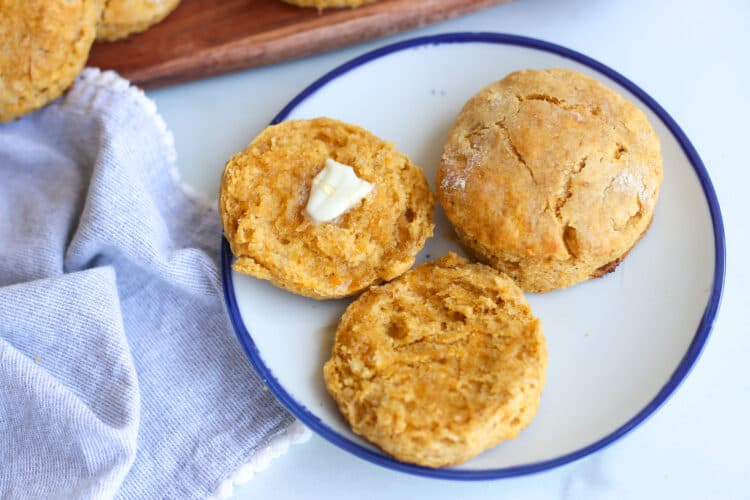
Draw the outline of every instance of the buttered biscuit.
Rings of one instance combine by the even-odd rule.
[[[469,262],[452,254],[433,262],[422,265],[386,285],[371,288],[347,308],[338,326],[331,358],[324,367],[325,385],[353,430],[399,460],[431,467],[437,467],[460,463],[507,439],[515,438],[530,422],[536,413],[545,379],[547,360],[546,345],[539,320],[533,316],[521,290],[511,279],[487,266]]]
[[[395,278],[411,267],[417,254],[432,233],[434,200],[422,170],[390,144],[359,127],[327,118],[295,120],[268,127],[242,152],[235,155],[226,165],[220,192],[220,210],[225,234],[237,259],[232,267],[237,271],[267,280],[294,293],[320,299],[343,297],[357,293],[372,285]]]
[[[643,112],[604,85],[584,75],[568,70],[527,70],[514,73],[482,90],[468,101],[460,113],[444,147],[437,178],[438,196],[462,243],[480,260],[512,276],[524,290],[540,292],[566,287],[613,270],[645,233],[651,222],[663,174],[659,140]]]

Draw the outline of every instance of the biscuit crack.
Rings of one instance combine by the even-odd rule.
[[[562,240],[566,249],[566,250],[571,257],[577,257],[579,254],[579,249],[577,237],[577,230],[573,226],[565,224],[562,234]]]
[[[521,165],[526,169],[530,176],[533,183],[536,185],[538,184],[533,171],[527,163],[516,147],[512,140],[509,132],[503,121],[499,121],[494,124],[504,132],[509,148],[512,152],[516,158],[520,165]]]
[[[562,218],[561,211],[572,196],[572,184],[573,180],[586,166],[588,158],[587,156],[576,163],[568,173],[564,190],[562,196],[556,197],[554,205],[554,211],[556,219],[560,222],[562,222]]]
[[[426,344],[441,348],[454,346],[462,343],[466,341],[466,339],[462,337],[448,342],[441,342],[438,337],[423,337],[412,341],[393,346],[393,350],[397,352],[414,347],[414,346]]]
[[[600,116],[601,112],[600,108],[598,106],[590,107],[585,104],[569,104],[564,100],[547,94],[539,93],[533,93],[525,96],[518,94],[515,95],[519,102],[530,101],[542,101],[547,102],[560,108],[567,111],[584,111],[593,116]]]
[[[587,164],[588,155],[574,165],[568,172],[563,193],[555,199],[554,208],[554,214],[559,224],[563,225],[562,229],[561,238],[568,254],[573,258],[577,257],[580,253],[577,237],[577,230],[569,224],[563,224],[562,210],[565,206],[572,196],[572,183],[574,179],[580,172],[584,170]]]
[[[551,103],[557,105],[564,105],[565,101],[549,95],[540,93],[533,93],[525,96],[517,95],[517,98],[522,102],[526,100],[539,100]]]

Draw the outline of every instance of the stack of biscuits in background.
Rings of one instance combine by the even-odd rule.
[[[563,289],[613,271],[649,229],[662,180],[662,162],[659,139],[642,111],[602,84],[573,70],[519,70],[480,90],[463,107],[445,143],[436,178],[437,197],[463,247],[478,263],[450,254],[409,270],[433,230],[434,197],[421,168],[390,144],[359,127],[327,118],[287,121],[267,128],[243,151],[228,161],[223,175],[219,205],[225,235],[236,258],[232,269],[270,282],[293,293],[319,300],[361,294],[346,309],[338,324],[330,358],[322,369],[327,388],[352,430],[399,460],[430,467],[458,464],[503,441],[517,437],[537,413],[546,379],[547,347],[540,320],[533,315],[524,293]],[[373,190],[335,218],[321,223],[307,209],[329,160],[346,165]],[[331,197],[350,195],[344,186],[324,185]]]
[[[17,118],[38,108],[55,99],[67,89],[84,67],[91,47],[95,40],[106,41],[116,40],[147,29],[164,18],[179,4],[179,0],[0,0],[0,121],[4,122]]]
[[[181,0],[0,0],[0,122],[7,122],[33,111],[60,96],[71,84],[85,66],[93,41],[115,41],[146,30],[162,20],[178,6]],[[373,0],[289,0],[286,2],[303,7],[331,8],[360,6]]]

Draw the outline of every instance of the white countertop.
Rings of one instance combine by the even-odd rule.
[[[409,476],[371,465],[314,436],[308,443],[296,446],[235,493],[237,498],[324,498],[328,500],[358,498],[486,499],[491,498],[535,499],[539,498],[584,499],[647,498],[672,499],[750,499],[750,429],[750,381],[745,364],[750,352],[750,227],[745,200],[750,178],[750,168],[743,154],[749,142],[747,118],[750,114],[750,1],[726,0],[721,2],[677,1],[546,1],[518,1],[456,20],[318,56],[150,92],[175,137],[182,179],[199,191],[215,198],[224,161],[245,146],[293,96],[317,77],[354,56],[398,39],[449,31],[497,31],[536,37],[581,51],[624,74],[660,102],[685,131],[700,154],[714,182],[723,213],[727,239],[727,275],[723,302],[713,333],[697,365],[670,400],[641,426],[613,445],[582,460],[554,470],[516,479],[473,483],[432,480]],[[226,130],[245,130],[238,134]]]

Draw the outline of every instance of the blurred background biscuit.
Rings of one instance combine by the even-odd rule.
[[[111,41],[124,38],[131,34],[144,31],[153,25],[160,22],[178,6],[180,0],[107,0],[101,20],[97,28],[96,37],[98,41]]]
[[[57,98],[74,80],[83,68],[94,40],[96,26],[100,16],[103,2],[99,0],[0,0],[0,10],[2,17],[0,24],[0,121],[8,121],[32,111]]]

